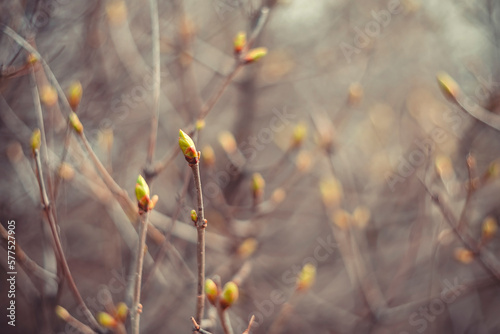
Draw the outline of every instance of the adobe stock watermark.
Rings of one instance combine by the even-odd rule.
[[[458,278],[455,278],[453,283],[446,279],[443,282],[444,287],[439,296],[430,301],[428,305],[419,307],[418,311],[413,312],[409,317],[408,320],[409,325],[415,328],[416,333],[423,333],[428,328],[429,324],[435,321],[438,316],[444,312],[448,304],[455,302],[455,300],[467,290],[467,286],[460,284]],[[398,334],[410,334],[410,332],[404,331]]]
[[[57,6],[69,4],[70,0],[55,0],[53,1],[40,1],[40,8],[32,15],[31,22],[33,27],[39,29],[47,25],[50,20],[50,16],[52,15],[55,10]]]
[[[400,157],[396,168],[394,171],[386,173],[385,178],[387,184],[391,191],[395,192],[395,186],[399,183],[403,183],[421,167],[425,164],[429,156],[436,146],[444,143],[451,139],[451,135],[439,127],[435,127],[430,132],[426,139],[418,139],[414,141],[416,148],[409,153],[406,157]],[[465,118],[468,117],[458,106],[454,105],[453,108],[442,114],[442,119],[453,134],[460,138],[464,130]],[[489,98],[491,93],[495,88],[500,87],[500,83],[494,82],[492,75],[487,79],[480,77],[477,79],[483,84],[475,89],[475,96],[481,103],[485,102]],[[464,108],[478,108],[478,104],[468,97],[464,97]]]
[[[333,237],[330,233],[326,238],[319,237],[316,239],[317,245],[314,250],[312,256],[306,257],[301,264],[294,264],[281,275],[281,280],[288,288],[293,289],[296,283],[297,277],[304,265],[309,263],[317,267],[319,263],[326,261],[338,248],[337,244],[333,242]],[[239,318],[235,318],[234,325],[237,333],[241,333],[246,329],[251,316],[254,315],[255,319],[252,328],[256,329],[263,324],[265,318],[270,318],[277,310],[279,313],[279,306],[285,303],[287,299],[284,292],[278,289],[274,289],[270,293],[268,298],[261,301],[254,301],[255,310],[249,313],[248,321],[246,323]]]
[[[383,9],[379,11],[372,10],[370,14],[374,19],[366,23],[363,30],[357,26],[354,27],[355,34],[353,40],[353,44],[349,44],[345,42],[341,42],[339,45],[342,52],[348,63],[350,64],[352,60],[352,55],[361,53],[361,49],[368,47],[372,41],[374,39],[378,38],[384,28],[388,26],[392,19],[392,15],[396,15],[403,12],[404,8],[400,0],[389,0],[387,4],[387,10]]]
[[[251,18],[254,12],[249,5],[245,8],[241,0],[215,0],[213,4],[216,12],[220,19],[220,20],[224,20],[226,18],[225,14],[230,13],[241,8],[244,12],[244,17]]]
[[[263,127],[258,131],[256,135],[251,135],[244,141],[239,144],[238,148],[245,158],[247,163],[255,159],[258,153],[264,150],[267,145],[273,142],[276,133],[283,131],[287,125],[290,125],[297,116],[293,113],[288,112],[286,105],[281,111],[276,108],[273,109],[273,115],[267,127]],[[232,162],[228,162],[224,169],[216,172],[213,179],[203,184],[203,193],[205,197],[214,198],[220,194],[221,190],[225,188],[229,183],[231,178],[239,174],[239,169],[232,164]]]

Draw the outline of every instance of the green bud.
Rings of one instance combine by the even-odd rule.
[[[55,312],[59,318],[64,319],[62,320],[67,320],[70,316],[68,311],[64,308],[58,305],[55,309]]]
[[[120,322],[125,323],[128,313],[128,309],[127,305],[123,302],[120,302],[116,307],[116,317]]]
[[[187,161],[191,164],[196,164],[199,160],[198,153],[197,153],[195,145],[193,141],[186,133],[181,130],[179,130],[179,144],[180,148],[183,153],[186,160]]]
[[[78,117],[76,113],[72,112],[71,112],[69,116],[69,120],[71,124],[74,129],[78,134],[82,134],[83,132],[83,126]]]
[[[460,89],[458,85],[453,78],[446,73],[445,72],[441,72],[437,74],[437,79],[439,86],[445,97],[452,101],[456,101],[460,93]]]
[[[263,47],[259,47],[259,48],[252,49],[245,55],[244,60],[244,61],[246,64],[255,62],[266,55],[267,53],[267,49]]]
[[[483,221],[482,230],[482,239],[484,240],[488,240],[492,238],[496,233],[498,229],[498,225],[496,221],[493,217],[489,216]]]
[[[190,216],[192,221],[196,224],[198,220],[197,212],[193,209],[192,211],[191,209]]]
[[[236,36],[234,40],[234,51],[236,54],[240,54],[243,49],[246,45],[247,42],[246,37],[246,33],[244,32],[239,32]]]
[[[229,307],[234,304],[237,300],[239,296],[239,290],[237,284],[232,281],[226,283],[223,289],[222,294],[220,301],[222,308],[225,309]]]
[[[262,196],[265,186],[265,181],[260,173],[254,173],[252,177],[252,185],[251,185],[254,197],[257,198]]]
[[[135,188],[136,198],[141,208],[148,208],[149,204],[150,197],[150,192],[149,187],[144,179],[140,174],[137,179],[136,185]]]
[[[31,146],[33,151],[37,150],[40,148],[41,144],[41,132],[38,128],[33,131],[31,139]]]
[[[109,313],[103,312],[99,312],[97,315],[97,321],[104,327],[109,329],[110,328],[114,328],[117,326],[117,322],[115,318],[111,315]]]
[[[81,83],[78,81],[74,81],[70,86],[68,90],[67,95],[68,101],[72,109],[72,110],[76,110],[81,100],[83,91]]]
[[[205,282],[205,291],[207,298],[211,304],[215,306],[216,300],[218,295],[218,291],[217,287],[215,283],[212,279],[206,279]]]
[[[292,147],[298,147],[301,145],[305,138],[307,134],[307,128],[305,124],[301,123],[298,123],[293,130],[292,143]]]
[[[316,276],[316,268],[313,264],[307,263],[309,264],[304,265],[298,277],[296,287],[297,291],[306,291],[311,287],[315,280]]]

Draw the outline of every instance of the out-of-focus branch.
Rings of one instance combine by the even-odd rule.
[[[467,249],[468,249],[474,254],[475,254],[479,264],[497,280],[500,281],[500,272],[498,272],[494,265],[489,262],[484,255],[485,250],[479,248],[475,241],[467,234],[465,232],[458,229],[458,226],[451,210],[447,205],[442,199],[440,195],[431,192],[424,183],[423,184],[426,190],[429,194],[434,204],[438,207],[446,221],[457,237]]]
[[[161,81],[160,74],[160,46],[159,48],[160,41],[158,11],[158,5],[156,0],[149,0],[152,31],[152,43],[153,65],[153,78],[154,82],[153,93],[153,104],[151,126],[151,131],[146,162],[146,169],[149,169],[153,161],[157,138],[159,114],[159,105]],[[149,178],[147,173],[146,176],[146,182],[149,183]]]
[[[188,135],[192,135],[196,129],[197,122],[203,121],[216,104],[236,75],[246,63],[245,57],[238,57],[233,68],[213,94],[205,103],[202,107],[197,118],[197,121],[186,127]],[[245,48],[245,52],[252,45],[261,32],[269,16],[269,7],[262,7],[259,18],[256,25],[252,31],[250,38]],[[165,169],[168,165],[175,157],[178,151],[174,149],[171,149],[172,154],[168,154],[154,165],[150,172],[151,173],[150,177],[153,178]]]
[[[58,316],[62,319],[80,332],[84,334],[95,334],[95,332],[90,328],[86,325],[81,322],[77,319],[72,316],[67,310],[60,306],[57,306],[55,311]]]
[[[44,181],[39,152],[40,143],[37,144],[32,140],[33,153],[36,165],[37,179],[39,185],[41,200],[44,212],[52,233],[54,243],[57,257],[62,267],[65,276],[68,282],[68,285],[88,321],[94,328],[99,329],[99,325],[88,308],[80,294],[73,278],[63,251],[56,224],[55,218],[51,209],[50,208],[50,204],[46,190]]]
[[[437,75],[438,83],[443,93],[447,99],[456,104],[464,111],[477,120],[499,131],[500,131],[500,117],[497,115],[483,108],[473,101],[462,92],[459,86],[452,77],[443,72]]]
[[[21,266],[23,266],[26,271],[39,278],[43,280],[57,280],[56,275],[46,270],[40,266],[27,255],[16,240],[15,251],[15,255],[17,260]],[[5,240],[6,246],[9,239],[7,230],[0,224],[0,236]]]

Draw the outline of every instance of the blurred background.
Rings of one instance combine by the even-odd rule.
[[[346,0],[208,0],[159,0],[160,90],[158,136],[154,162],[164,166],[150,185],[160,199],[150,219],[157,233],[148,236],[143,285],[141,333],[190,332],[196,297],[196,231],[188,214],[196,205],[196,194],[189,167],[177,150],[178,130],[190,127],[206,104],[222,93],[205,119],[205,126],[195,140],[202,153],[201,174],[207,217],[206,276],[219,275],[223,284],[233,278],[239,281],[240,299],[227,311],[235,333],[243,333],[252,314],[256,318],[251,333],[500,333],[498,311],[500,290],[499,237],[495,234],[498,215],[500,137],[497,129],[474,118],[464,109],[485,111],[495,122],[499,108],[500,5],[498,1]],[[93,314],[127,300],[132,256],[137,246],[137,232],[99,175],[77,136],[67,136],[66,118],[70,111],[51,87],[55,85],[45,67],[28,65],[28,53],[3,31],[0,35],[0,221],[6,229],[8,221],[15,220],[16,242],[32,260],[50,273],[58,270],[49,230],[44,216],[30,143],[31,132],[40,125],[34,91],[39,90],[47,144],[41,151],[45,180],[51,190],[59,179],[57,197],[51,192],[63,247],[78,289]],[[154,105],[153,44],[149,1],[1,0],[0,21],[23,37],[40,53],[64,91],[77,79],[84,90],[77,112],[91,146],[115,181],[133,198],[137,174],[144,173]],[[35,277],[17,260],[16,327],[8,326],[5,314],[0,321],[1,333],[77,333],[73,328],[55,316],[54,307],[60,304],[79,320],[86,322],[66,284],[60,290],[55,280]],[[266,47],[269,53],[256,63],[241,66],[232,79],[227,79],[236,65],[232,41],[239,31],[257,32],[253,47]],[[465,108],[443,94],[435,78],[442,70],[454,78],[467,102]],[[317,266],[316,282],[306,291],[296,290],[296,276],[307,262]],[[7,243],[2,239],[0,281],[0,309],[7,310]],[[209,332],[222,333],[220,326],[207,321]],[[207,304],[206,318],[213,318],[213,308]]]

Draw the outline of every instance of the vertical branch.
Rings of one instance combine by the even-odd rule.
[[[199,169],[199,160],[194,164],[190,164],[193,174],[197,195],[198,212],[197,213],[198,216],[196,225],[198,237],[197,242],[197,255],[198,273],[197,296],[196,316],[195,317],[196,322],[200,323],[203,316],[205,295],[204,291],[205,273],[205,234],[206,222],[204,216],[204,210],[202,192],[201,181]]]
[[[147,158],[146,167],[148,170],[153,162],[157,137],[159,113],[160,83],[161,85],[160,72],[160,63],[159,30],[158,7],[157,0],[149,0],[152,31],[152,44],[153,66],[154,89],[153,92],[153,111],[151,125],[151,131],[149,145],[147,153]],[[149,182],[149,176],[146,172],[146,182]]]
[[[221,308],[220,303],[217,307],[217,310],[221,324],[224,334],[234,334],[234,333],[230,324],[229,318],[226,311]]]
[[[42,110],[38,88],[36,82],[34,66],[30,64],[30,71],[31,85],[34,105],[41,133],[41,143],[42,145],[40,149],[41,151],[43,147],[43,158],[45,166],[48,166],[48,156],[47,149],[48,149],[44,124],[44,120]],[[53,189],[51,184],[50,171],[47,173],[47,177],[48,187],[50,195],[52,195],[51,200],[54,201],[54,196]]]
[[[149,216],[149,211],[147,212],[142,212],[140,215],[139,234],[140,232],[139,244],[137,254],[137,259],[135,271],[134,291],[133,300],[131,311],[132,334],[138,334],[139,332],[140,315],[142,311],[142,305],[140,305],[141,286],[143,266],[144,258],[147,227]]]

